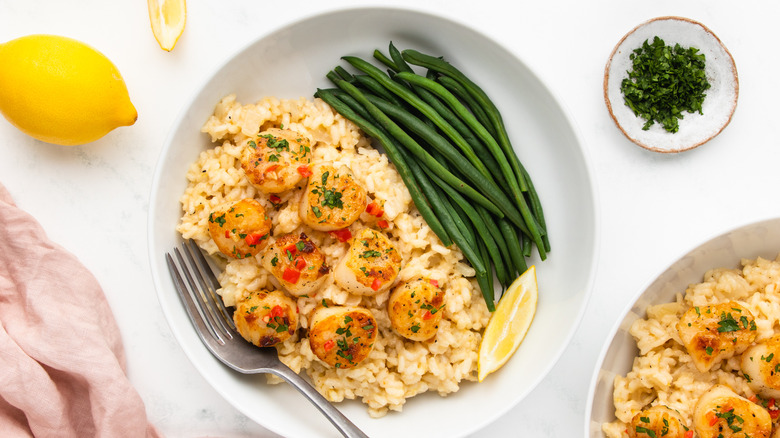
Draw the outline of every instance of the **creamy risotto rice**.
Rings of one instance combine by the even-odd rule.
[[[306,137],[311,145],[312,163],[327,162],[346,165],[352,170],[355,179],[367,192],[369,198],[382,204],[388,228],[384,230],[402,256],[402,267],[396,283],[423,277],[435,280],[445,293],[446,302],[437,335],[429,341],[413,342],[401,337],[392,330],[386,308],[390,290],[371,297],[350,294],[333,282],[332,274],[314,294],[294,298],[300,313],[300,327],[294,335],[277,346],[281,360],[296,372],[305,371],[317,389],[329,400],[359,399],[368,405],[369,414],[377,418],[392,410],[400,412],[407,398],[430,390],[445,395],[458,390],[460,382],[476,380],[476,368],[481,331],[488,321],[489,313],[473,282],[474,272],[457,249],[444,247],[420,216],[394,166],[374,148],[356,127],[318,99],[285,100],[269,97],[254,104],[241,104],[231,94],[220,101],[201,131],[210,135],[214,147],[202,152],[187,174],[189,184],[181,200],[183,215],[177,229],[184,238],[192,238],[223,267],[220,293],[227,306],[234,306],[242,293],[275,288],[270,275],[260,264],[261,254],[241,259],[228,259],[219,252],[208,231],[208,214],[218,206],[250,197],[261,203],[272,222],[270,242],[284,234],[305,232],[318,247],[332,268],[345,254],[349,246],[326,232],[315,231],[303,225],[298,212],[300,187],[271,196],[260,192],[247,181],[239,162],[242,150],[248,141],[267,129],[283,127]],[[312,313],[324,301],[338,305],[361,306],[372,311],[379,329],[374,347],[367,359],[354,368],[338,369],[321,362],[313,353],[306,335]],[[364,212],[350,228],[354,232],[366,226],[376,227],[376,218]],[[269,382],[278,384],[279,379],[269,375]]]
[[[614,381],[613,397],[616,421],[603,424],[602,428],[608,438],[651,435],[638,433],[637,425],[645,425],[634,417],[652,406],[664,406],[678,412],[686,429],[686,437],[703,436],[695,423],[695,412],[697,404],[704,394],[716,385],[723,385],[739,396],[762,406],[770,414],[774,424],[778,415],[773,400],[755,389],[755,380],[746,369],[742,359],[751,351],[738,352],[718,363],[705,372],[700,371],[681,337],[678,323],[688,311],[703,312],[712,306],[728,304],[736,316],[732,321],[730,313],[721,316],[720,329],[710,331],[720,337],[732,330],[748,327],[754,337],[750,349],[761,345],[780,332],[780,257],[774,261],[761,258],[754,260],[742,260],[740,269],[719,268],[707,271],[701,283],[691,285],[672,302],[648,307],[646,318],[635,320],[629,331],[638,344],[639,356],[635,358],[632,370],[625,376],[617,376]],[[765,434],[749,434],[739,429],[745,427],[737,416],[732,417],[737,420],[723,424],[729,427],[710,436],[767,436],[769,432]],[[774,356],[767,353],[748,358],[747,363],[764,362],[780,370]],[[746,307],[755,319],[755,325],[740,323],[739,306]],[[714,424],[726,417],[725,413],[717,413],[704,423]],[[702,349],[704,355],[713,354],[712,349]],[[689,324],[681,324],[683,331]]]

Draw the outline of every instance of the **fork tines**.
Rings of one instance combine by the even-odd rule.
[[[181,243],[181,252],[178,247],[173,249],[173,256],[166,252],[166,260],[177,290],[191,321],[195,326],[202,340],[208,342],[204,335],[207,331],[214,340],[223,345],[234,337],[236,328],[230,313],[216,291],[220,287],[216,277],[202,251],[191,238]]]

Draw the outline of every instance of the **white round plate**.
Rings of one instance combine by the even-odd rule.
[[[634,339],[629,332],[630,327],[637,319],[646,317],[646,310],[650,305],[673,302],[677,293],[683,292],[690,284],[701,282],[706,271],[713,268],[728,267],[738,268],[741,258],[752,259],[759,257],[774,260],[780,251],[780,217],[750,223],[716,236],[688,252],[673,263],[644,288],[640,292],[619,318],[602,349],[590,384],[588,404],[585,416],[585,437],[601,438],[605,436],[601,429],[602,423],[615,421],[615,411],[613,401],[613,380],[618,375],[624,375],[632,369],[634,359],[639,352]]]
[[[380,419],[370,419],[364,404],[358,401],[341,402],[338,407],[371,437],[393,437],[409,435],[432,437],[460,437],[476,431],[511,409],[543,379],[563,352],[580,321],[592,287],[597,249],[597,209],[592,178],[581,140],[569,116],[549,90],[528,67],[501,46],[470,28],[435,16],[407,10],[380,8],[345,9],[308,18],[256,40],[229,58],[196,93],[175,122],[165,144],[155,172],[149,212],[149,246],[152,271],[161,307],[178,342],[201,375],[231,404],[257,423],[287,437],[339,436],[327,420],[288,384],[266,385],[264,376],[238,375],[213,358],[199,340],[177,296],[163,256],[181,241],[175,229],[181,214],[179,200],[186,186],[185,172],[201,151],[213,146],[200,129],[223,96],[236,92],[239,102],[249,103],[269,95],[284,98],[312,97],[317,87],[331,87],[324,75],[336,65],[348,66],[339,58],[347,54],[371,59],[374,48],[386,52],[390,40],[400,49],[415,48],[424,52],[443,55],[484,87],[500,109],[518,153],[530,173],[544,205],[552,247],[547,261],[536,263],[541,295],[535,320],[520,349],[503,368],[479,384],[464,381],[460,391],[443,398],[432,392],[409,399],[402,412],[392,412]]]
[[[642,23],[622,38],[613,51],[605,68],[604,91],[606,105],[616,125],[631,141],[647,149],[657,152],[680,152],[694,148],[714,138],[728,125],[736,107],[739,91],[737,70],[732,56],[715,34],[700,23],[683,17],[660,17]],[[707,91],[702,107],[702,114],[683,112],[683,118],[679,122],[679,130],[675,133],[669,133],[657,122],[646,131],[642,129],[646,120],[635,115],[625,103],[620,84],[632,68],[631,54],[647,40],[651,42],[656,35],[670,46],[678,43],[683,47],[697,47],[705,57],[705,72],[711,87]]]

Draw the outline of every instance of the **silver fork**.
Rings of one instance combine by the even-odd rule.
[[[356,438],[369,438],[364,433],[318,392],[306,381],[279,360],[277,351],[275,347],[259,348],[244,340],[237,332],[230,313],[216,292],[219,284],[208,262],[200,249],[194,241],[188,240],[181,244],[182,250],[174,247],[173,254],[166,252],[166,261],[177,290],[188,315],[202,341],[215,357],[230,368],[245,374],[269,373],[280,377],[291,384],[314,404],[345,437]]]

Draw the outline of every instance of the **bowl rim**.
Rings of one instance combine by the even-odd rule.
[[[177,128],[186,118],[189,110],[198,98],[200,92],[234,58],[266,38],[319,17],[348,13],[381,12],[412,14],[467,29],[494,45],[524,67],[530,76],[550,96],[568,125],[582,158],[583,172],[591,188],[590,193],[592,200],[593,244],[589,251],[590,261],[582,287],[582,302],[567,334],[552,356],[550,361],[524,391],[520,391],[509,403],[462,431],[462,436],[481,430],[503,416],[523,400],[546,378],[571,344],[583,319],[593,293],[601,248],[601,217],[598,184],[592,158],[583,134],[567,103],[537,72],[533,65],[513,51],[505,44],[472,25],[467,21],[417,8],[398,5],[374,4],[341,6],[311,12],[276,27],[265,29],[243,44],[230,51],[207,72],[195,86],[192,93],[180,108],[168,131],[158,156],[151,184],[147,222],[147,235],[148,253],[152,253],[154,246],[154,223],[156,206],[165,159],[170,153]],[[168,287],[161,280],[168,275],[158,268],[155,255],[149,258],[157,299],[177,345],[205,383],[237,411],[246,416],[249,420],[277,433],[285,432],[276,430],[268,425],[259,423],[231,402],[232,398],[220,388],[214,386],[204,374],[204,369],[180,342],[181,336],[179,327],[172,324],[173,319],[168,310],[160,301],[160,292]]]
[[[681,16],[667,15],[649,19],[637,25],[624,35],[616,44],[610,54],[604,70],[603,87],[603,97],[609,114],[615,124],[627,139],[643,148],[654,152],[665,153],[678,153],[693,149],[711,140],[717,136],[730,124],[737,106],[739,95],[739,77],[737,68],[732,54],[718,36],[704,24],[695,20]],[[613,105],[609,97],[609,87],[610,71],[613,60],[618,50],[628,38],[638,30],[656,21],[681,21],[699,26],[716,41],[728,56],[729,66],[734,78],[734,98],[726,122],[708,137],[681,148],[673,149],[658,148],[631,136],[617,118],[613,110]]]

